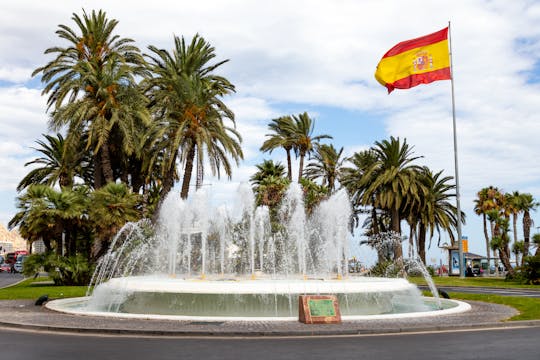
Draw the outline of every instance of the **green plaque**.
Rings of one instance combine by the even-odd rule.
[[[332,316],[336,316],[336,313],[333,300],[329,299],[309,299],[308,301],[309,311],[311,316],[327,317]]]

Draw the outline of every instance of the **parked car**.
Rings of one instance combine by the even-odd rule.
[[[28,255],[19,255],[15,264],[14,265],[14,270],[19,273],[22,273],[23,269],[24,261],[26,260],[27,256]]]
[[[14,268],[15,272],[20,273],[22,272],[23,268],[23,263],[19,261],[18,261],[14,264]]]
[[[11,264],[4,262],[0,265],[0,272],[4,271],[5,272],[11,272]]]

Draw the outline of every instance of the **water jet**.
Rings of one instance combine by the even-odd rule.
[[[270,221],[269,208],[255,206],[254,196],[248,184],[239,187],[237,200],[232,209],[212,206],[207,192],[199,191],[185,202],[174,192],[165,199],[156,227],[147,220],[128,224],[117,234],[108,252],[99,262],[87,297],[52,301],[47,304],[50,309],[72,313],[104,316],[127,317],[212,320],[292,320],[298,317],[298,295],[332,294],[338,296],[343,320],[349,320],[379,317],[429,316],[446,313],[466,311],[468,304],[448,300],[438,301],[424,299],[416,286],[401,278],[390,278],[351,276],[348,272],[350,201],[344,189],[322,202],[309,216],[305,211],[302,188],[297,184],[290,185],[277,215],[278,221]]]

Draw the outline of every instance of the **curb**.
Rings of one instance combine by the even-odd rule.
[[[120,335],[131,336],[202,337],[281,337],[334,336],[352,336],[413,333],[449,331],[479,331],[485,329],[504,329],[526,327],[540,327],[540,320],[532,320],[530,321],[521,321],[488,323],[477,325],[438,326],[408,327],[401,327],[381,329],[371,329],[325,330],[321,329],[289,331],[278,330],[256,331],[212,331],[178,330],[174,331],[162,330],[120,329],[96,329],[72,327],[23,324],[0,321],[0,326],[13,329],[47,332],[53,332],[77,334],[92,335]]]

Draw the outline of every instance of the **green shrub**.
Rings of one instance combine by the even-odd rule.
[[[524,259],[524,263],[521,274],[522,274],[525,283],[531,284],[540,285],[540,254],[535,256],[528,256]]]
[[[85,257],[79,254],[74,256],[65,257],[50,253],[51,254],[34,254],[29,256],[25,261],[23,273],[27,276],[32,276],[42,271],[47,272],[56,285],[66,285],[71,286],[88,285],[91,279],[93,272],[93,268],[89,263]]]
[[[389,260],[386,261],[378,262],[370,269],[370,275],[373,276],[392,277],[397,276],[399,270],[395,265],[393,261]]]

